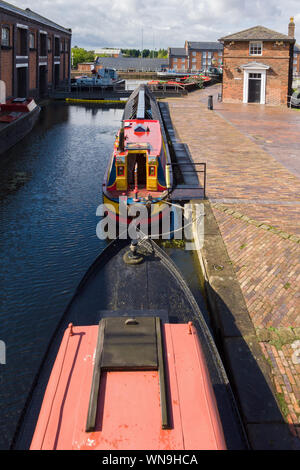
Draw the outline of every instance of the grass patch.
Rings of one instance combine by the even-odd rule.
[[[286,402],[285,401],[283,393],[280,393],[276,392],[276,396],[282,413],[285,418],[288,416],[289,412],[289,410]]]
[[[248,244],[242,244],[240,247],[240,249],[244,249],[247,245]]]
[[[170,240],[165,240],[161,242],[161,243],[164,248],[184,248],[185,246],[185,241],[183,240],[179,240],[174,239]]]

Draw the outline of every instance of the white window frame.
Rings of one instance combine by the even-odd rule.
[[[30,49],[34,49],[35,47],[36,38],[35,33],[31,32],[29,32],[29,47]],[[31,45],[31,38],[33,38],[33,45]]]
[[[250,41],[249,44],[249,56],[262,56],[263,50],[263,42],[261,41]],[[261,53],[251,52],[252,47],[254,47],[256,46],[258,50],[258,46],[259,44],[260,52]]]
[[[1,28],[1,45],[8,47],[10,46],[10,28],[7,26],[3,25]],[[8,34],[8,37],[5,39],[7,39],[7,43],[4,42],[4,39],[3,34],[5,30]]]

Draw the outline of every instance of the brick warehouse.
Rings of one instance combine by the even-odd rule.
[[[71,29],[66,29],[28,9],[23,10],[0,0],[1,45],[0,50],[0,80],[5,81],[7,98],[12,97],[23,97],[30,96],[36,98],[47,96],[49,92],[62,84],[68,83],[70,76],[71,38],[72,34]]]
[[[171,70],[182,71],[198,71],[206,68],[210,66],[220,67],[222,64],[223,46],[218,42],[197,42],[185,41],[185,46],[182,48],[177,48],[171,47],[168,49],[169,67]]]
[[[287,35],[276,32],[262,26],[258,26],[218,39],[224,45],[223,66],[223,75],[222,96],[224,102],[236,102],[268,104],[273,105],[286,104],[291,91],[293,72],[293,58],[295,39],[294,40],[295,25],[291,17]]]

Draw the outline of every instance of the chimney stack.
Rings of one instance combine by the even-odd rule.
[[[294,19],[292,16],[290,19],[290,22],[288,26],[288,36],[292,37],[293,39],[295,36],[295,26]]]

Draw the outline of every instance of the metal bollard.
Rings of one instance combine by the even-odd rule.
[[[208,108],[209,110],[213,110],[213,97],[214,96],[210,95],[208,97]]]

